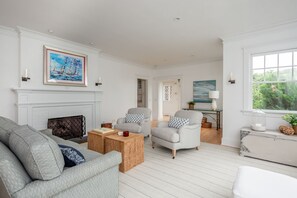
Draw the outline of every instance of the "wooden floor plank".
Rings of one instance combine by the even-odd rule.
[[[205,187],[206,186],[205,181],[197,181],[197,178],[191,178],[190,180],[186,178],[183,174],[173,174],[172,176],[170,172],[168,172],[164,171],[155,166],[154,166],[144,165],[146,166],[139,167],[135,167],[135,169],[140,171],[144,171],[144,174],[153,176],[158,179],[166,182],[193,193],[197,195],[197,196],[218,198],[223,197],[229,197],[231,192],[227,190],[223,190],[222,192],[218,190],[217,186],[215,186],[213,191],[211,191],[209,186]],[[199,184],[204,183],[201,185]]]
[[[174,161],[174,165],[179,168],[188,170],[188,172],[194,172],[201,175],[206,173],[207,177],[214,177],[222,179],[225,181],[233,182],[234,176],[226,174],[224,171],[218,171],[214,169],[216,168],[211,169],[210,167],[206,167],[200,166],[200,164],[185,163],[185,161],[184,160],[176,159]],[[173,161],[172,160],[171,158],[162,158],[161,156],[154,154],[150,153],[152,154],[148,154],[145,156],[152,158],[153,162],[155,160],[157,161],[162,160],[162,162],[169,164]]]
[[[120,181],[132,187],[143,194],[149,197],[164,198],[169,198],[176,197],[176,196],[168,194],[167,192],[163,191],[161,186],[158,188],[156,188],[146,183],[146,180],[142,180],[136,179],[137,177],[126,174],[120,174]]]
[[[148,198],[148,196],[146,196],[142,193],[140,192],[136,189],[129,186],[122,182],[119,182],[119,198],[122,197],[128,198],[129,197],[146,198]]]
[[[202,197],[198,195],[183,189],[164,181],[161,179],[157,177],[152,176],[152,174],[145,174],[142,170],[140,171],[136,169],[131,169],[133,170],[129,171],[128,175],[132,176],[142,181],[144,181],[148,184],[156,188],[161,189],[169,194],[170,194],[177,197],[182,197],[193,198]]]
[[[225,146],[202,143],[199,150],[191,149],[177,151],[176,159],[172,159],[171,150],[158,145],[152,150],[150,138],[145,138],[145,162],[137,166],[125,173],[120,173],[119,192],[119,198],[152,197],[190,197],[219,198],[232,196],[232,186],[236,176],[238,168],[243,165],[256,167],[288,175],[297,178],[297,172],[295,167],[287,166],[256,159],[239,156],[239,149]]]

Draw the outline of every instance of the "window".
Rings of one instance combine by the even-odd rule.
[[[170,101],[171,100],[172,90],[172,86],[170,85],[164,85],[163,88],[163,101]]]
[[[251,62],[252,66],[251,68],[252,70],[252,109],[277,110],[297,111],[297,48],[292,50],[280,51],[276,52],[257,54],[253,54]]]

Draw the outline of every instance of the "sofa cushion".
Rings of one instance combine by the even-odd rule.
[[[125,121],[127,123],[140,123],[144,118],[144,114],[126,114]]]
[[[171,117],[168,123],[168,126],[171,127],[179,129],[181,127],[185,125],[188,125],[189,124],[189,120],[188,118],[172,117]]]
[[[63,156],[56,142],[47,136],[32,128],[28,126],[23,126],[16,129],[14,129],[10,136],[9,141],[9,146],[10,148],[20,160],[30,176],[34,179],[45,180],[49,180],[54,178],[58,176],[62,173],[64,166],[64,161]]]
[[[180,137],[178,133],[177,132],[178,129],[172,128],[153,128],[151,134],[152,132],[152,136],[154,136],[169,142],[175,143],[180,141]]]
[[[59,144],[60,149],[63,155],[65,163],[65,167],[72,167],[74,166],[85,162],[85,159],[82,153],[81,153],[76,149],[70,146],[62,145]]]
[[[7,147],[9,144],[9,136],[13,129],[18,128],[19,126],[18,124],[11,120],[0,116],[0,141],[4,143]]]
[[[0,178],[5,185],[6,189],[10,195],[24,188],[27,184],[31,182],[31,180],[29,176],[20,162],[17,158],[4,144],[0,142]],[[1,198],[1,194],[0,192],[0,196]]]
[[[59,144],[70,146],[76,149],[82,153],[86,161],[89,161],[94,159],[103,154],[101,154],[100,153],[87,149],[79,144],[76,143],[71,141],[65,140],[59,137],[52,135],[49,134],[48,136],[52,139]]]

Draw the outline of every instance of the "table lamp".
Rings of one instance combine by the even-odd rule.
[[[219,97],[219,91],[209,91],[209,98],[212,99],[212,110],[215,110],[213,111],[217,110],[216,98],[217,100]]]

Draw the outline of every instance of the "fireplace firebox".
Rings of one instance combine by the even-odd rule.
[[[83,137],[86,133],[86,124],[85,117],[82,115],[76,115],[78,116],[61,117],[48,119],[48,127],[46,128],[52,129],[52,134],[56,136],[60,137],[66,140],[72,140],[76,142],[81,142]]]

